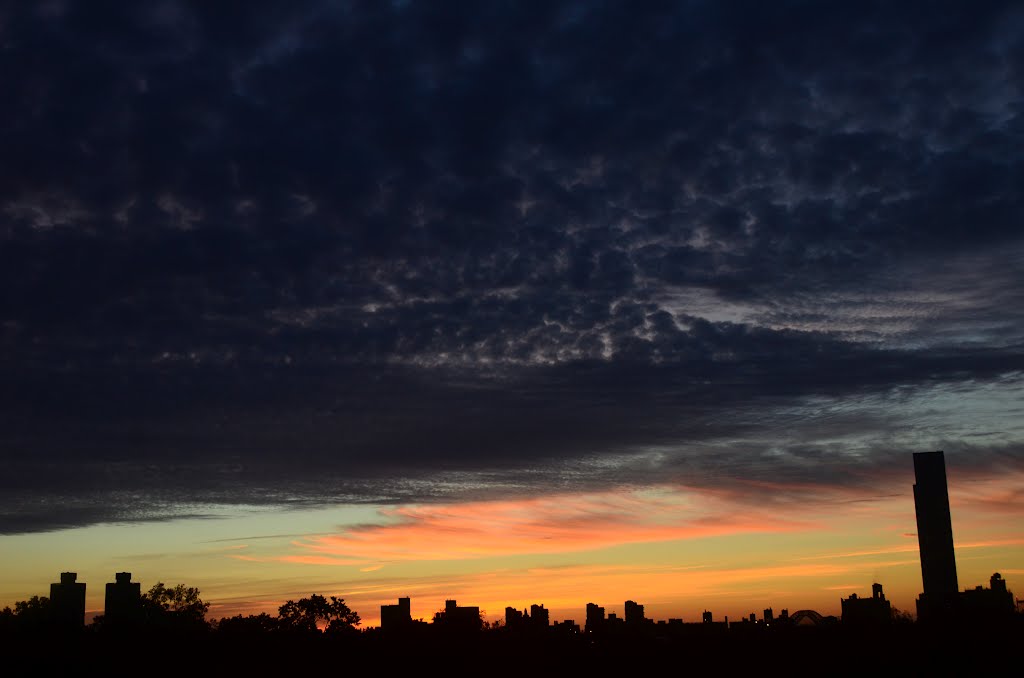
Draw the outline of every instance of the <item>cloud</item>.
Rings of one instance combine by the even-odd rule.
[[[744,513],[710,514],[691,505],[691,500],[669,492],[660,497],[647,491],[640,493],[609,493],[598,495],[556,495],[543,498],[404,507],[381,511],[386,523],[350,527],[337,534],[313,537],[294,544],[312,555],[302,555],[299,562],[332,563],[334,556],[366,563],[412,560],[458,560],[524,554],[562,553],[591,550],[623,544],[676,540],[750,532],[776,532],[810,528],[810,522],[763,516],[752,518]]]
[[[195,504],[444,501],[560,489],[607,490],[623,475],[636,483],[684,472],[695,486],[772,493],[883,487],[900,454],[941,444],[988,473],[1020,459],[1021,432],[1008,404],[1024,373],[1021,212],[1020,12],[1008,2],[945,8],[875,4],[730,6],[701,2],[647,8],[579,3],[372,6],[348,8],[312,1],[295,4],[249,3],[244,14],[214,5],[10,10],[2,34],[8,106],[0,129],[0,470],[0,533],[200,513]],[[959,391],[977,416],[928,417],[923,404]]]

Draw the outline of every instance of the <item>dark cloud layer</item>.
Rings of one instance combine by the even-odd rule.
[[[0,74],[6,104],[0,113],[0,443],[0,533],[176,515],[192,503],[421,500],[669,478],[684,484],[723,488],[754,472],[771,481],[837,483],[837,467],[865,478],[916,446],[949,443],[964,450],[956,464],[989,468],[1024,458],[1021,427],[1007,420],[982,443],[969,422],[929,438],[908,404],[951,392],[993,389],[1012,402],[1024,371],[1024,192],[1024,13],[1012,3],[538,3],[456,2],[152,3],[46,2],[0,7]],[[848,403],[848,417],[823,417],[815,402]]]

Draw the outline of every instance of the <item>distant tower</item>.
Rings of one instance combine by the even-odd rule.
[[[105,601],[104,622],[112,625],[129,624],[139,621],[141,616],[141,585],[137,582],[131,582],[131,573],[125,572],[115,573],[115,583],[106,583],[105,592]]]
[[[605,624],[605,608],[594,603],[587,603],[586,608],[586,613],[585,632],[590,633],[599,632]]]
[[[913,453],[915,476],[914,494],[924,594],[927,598],[938,598],[957,595],[958,588],[946,475],[943,451]]]
[[[85,605],[86,584],[77,582],[77,573],[69,572],[61,572],[59,583],[52,583],[50,589],[51,613],[53,621],[58,624],[74,627],[84,627]]]
[[[632,625],[638,625],[643,624],[645,620],[644,611],[644,606],[628,599],[625,603],[625,623]]]

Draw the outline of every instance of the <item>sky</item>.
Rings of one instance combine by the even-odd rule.
[[[554,619],[582,619],[587,601],[618,611],[633,598],[655,619],[739,616],[771,607],[839,614],[839,599],[880,581],[897,608],[912,611],[921,586],[913,503],[913,451],[945,450],[961,589],[986,583],[997,570],[1024,596],[1024,9],[1012,2],[328,2],[66,2],[0,3],[0,532],[0,607],[39,594],[68,569],[87,582],[89,611],[102,611],[102,585],[127,570],[146,588],[158,581],[199,586],[215,617],[262,611],[313,593],[342,596],[372,626],[383,603],[411,595],[413,616],[427,619],[451,597],[500,617],[506,605],[547,604]]]

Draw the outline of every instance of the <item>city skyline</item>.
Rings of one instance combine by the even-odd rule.
[[[933,616],[945,606],[953,615],[957,609],[953,600],[964,590],[985,588],[980,583],[962,589],[957,585],[951,513],[943,451],[913,453],[914,483],[912,488],[917,525],[920,572],[923,591],[916,602],[916,611],[897,608],[892,612],[919,617],[928,611]],[[70,616],[86,620],[104,612],[86,608],[86,583],[77,580],[77,572],[61,572],[59,584],[51,584],[51,600],[56,601],[59,596],[72,599]],[[591,619],[591,608],[598,609],[603,620],[607,610],[609,618],[634,623],[637,618],[654,620],[658,618],[645,616],[645,606],[626,599],[621,608],[608,603],[598,607],[592,601],[585,604],[586,619]],[[141,591],[140,582],[131,582],[132,575],[128,572],[117,572],[116,583],[106,583],[104,603],[108,617],[110,604],[123,605],[124,592],[137,599]],[[521,603],[506,605],[502,614],[488,613],[479,606],[472,607],[474,618],[478,612],[481,619],[490,623],[506,619],[520,607],[519,621],[541,610],[546,623],[552,611],[532,601],[529,605]],[[397,608],[393,602],[381,601],[381,617],[374,617],[372,611],[363,616],[367,627],[382,625],[385,607],[399,617],[428,621],[434,613],[418,616],[413,614],[409,595],[399,595]],[[221,610],[221,617],[267,612],[267,607],[234,609],[210,600],[214,610]],[[704,621],[731,621],[728,612],[716,619],[706,604],[699,617]],[[871,583],[872,598],[885,599],[882,583],[876,581]],[[845,591],[855,600],[863,591],[854,591],[855,586],[838,586],[826,590]],[[678,613],[660,619],[694,623],[693,619],[685,617]],[[733,621],[743,622],[756,611],[731,616]],[[763,610],[762,620],[778,605],[777,601]],[[445,606],[450,609],[456,603],[453,597],[445,596]],[[575,621],[575,616],[553,617],[554,622],[565,620]],[[1005,581],[997,571],[991,577],[994,587],[996,578]],[[986,548],[994,545],[981,543],[966,546]],[[864,556],[878,554],[867,552],[841,555]],[[885,617],[890,615],[890,604],[885,602]],[[824,616],[835,616],[830,608],[826,608]],[[788,616],[790,607],[778,607]],[[563,608],[558,610],[571,615],[571,608]],[[841,603],[844,609],[849,601],[844,596]],[[211,621],[218,618],[215,611],[209,617]],[[756,601],[764,605],[767,601],[761,597]],[[794,613],[807,611],[799,606]],[[929,602],[922,613],[923,601]]]
[[[746,0],[479,2],[435,0],[103,3],[51,0],[0,5],[0,336],[0,607],[41,593],[59,571],[77,571],[94,612],[112,573],[199,587],[215,616],[269,610],[312,593],[343,596],[372,623],[380,606],[410,595],[414,609],[453,599],[482,607],[490,618],[543,601],[553,618],[576,617],[588,601],[623,615],[624,600],[640,602],[652,618],[746,615],[770,607],[838,613],[841,599],[884,583],[887,603],[913,613],[923,584],[914,493],[914,453],[943,450],[958,588],[985,585],[994,571],[1024,591],[1024,230],[1024,13],[1015,2]]]

